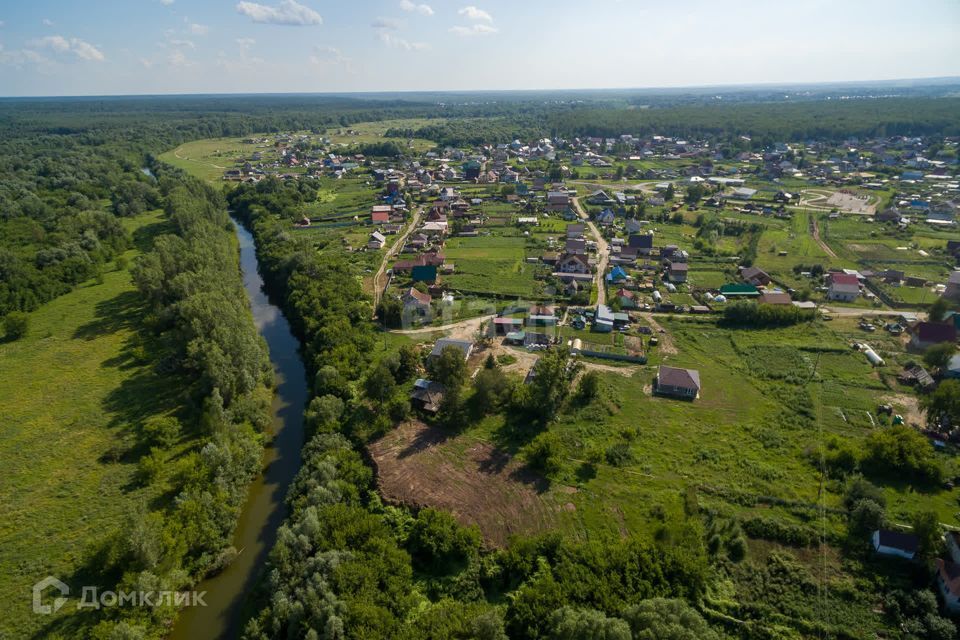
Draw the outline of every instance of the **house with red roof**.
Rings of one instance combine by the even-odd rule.
[[[828,276],[828,289],[827,296],[829,300],[849,302],[855,300],[860,294],[860,285],[859,280],[856,275],[843,273],[830,273]]]
[[[371,223],[376,224],[382,224],[390,222],[390,216],[393,210],[392,205],[374,205],[371,209]]]

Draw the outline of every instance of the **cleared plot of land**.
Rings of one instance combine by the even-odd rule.
[[[834,191],[823,189],[805,189],[801,192],[803,196],[799,204],[817,208],[835,208],[842,212],[865,215],[873,215],[880,198],[873,194],[866,194],[844,191]]]
[[[369,449],[378,471],[378,482],[381,493],[387,500],[420,507],[429,506],[449,510],[463,523],[478,525],[486,542],[502,547],[511,535],[533,533],[552,529],[558,510],[564,508],[564,504],[551,494],[545,494],[547,486],[543,479],[525,469],[507,454],[498,450],[490,444],[468,436],[448,438],[446,432],[417,422],[409,422],[401,425],[389,434],[370,445]]]
[[[0,637],[28,637],[51,619],[31,613],[30,585],[50,574],[69,581],[86,559],[91,547],[115,530],[137,503],[148,504],[158,496],[133,481],[136,459],[125,455],[135,426],[145,418],[176,406],[176,385],[162,379],[142,357],[134,334],[142,320],[140,298],[131,283],[129,271],[105,272],[103,284],[88,283],[31,313],[29,334],[20,340],[0,345],[0,484]],[[150,235],[164,227],[157,212],[126,221],[140,244],[146,245]],[[66,606],[57,616],[76,613],[75,606]]]
[[[521,237],[491,236],[482,236],[474,238],[452,238],[446,244],[444,251],[447,260],[454,263],[456,270],[454,274],[444,277],[444,282],[453,288],[466,291],[510,295],[529,295],[534,293],[535,282],[534,277],[536,265],[525,263],[525,239]]]

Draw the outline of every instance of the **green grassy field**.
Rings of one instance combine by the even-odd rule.
[[[875,414],[876,404],[890,401],[902,412],[911,391],[892,382],[890,388],[859,353],[848,348],[851,341],[866,339],[889,359],[884,371],[890,376],[906,358],[894,337],[860,332],[853,318],[773,330],[729,330],[707,319],[659,317],[679,353],[669,355],[653,349],[649,365],[602,375],[602,401],[571,409],[548,428],[563,443],[563,465],[549,491],[551,496],[563,495],[568,504],[555,525],[571,537],[587,539],[607,533],[655,532],[666,516],[682,513],[685,490],[695,490],[700,508],[742,521],[769,518],[817,537],[822,524],[834,541],[846,535],[845,517],[840,512],[843,485],[833,478],[822,495],[827,510],[823,523],[817,517],[821,488],[819,471],[811,454],[832,436],[859,446],[871,432],[886,423]],[[746,563],[712,586],[719,607],[735,614],[738,604],[772,602],[779,596],[764,591],[765,571],[772,556],[789,559],[810,581],[823,580],[831,595],[829,617],[819,614],[815,593],[798,593],[785,617],[800,626],[817,621],[856,627],[868,637],[884,625],[872,587],[850,595],[850,584],[887,572],[894,583],[907,575],[843,555],[835,544],[818,550],[753,538]],[[909,523],[914,512],[933,508],[943,523],[959,526],[955,491],[879,481],[884,487],[891,522]],[[701,398],[690,402],[652,396],[651,387],[658,363],[698,369],[703,387]],[[493,443],[510,453],[522,453],[531,436],[508,429],[504,416],[484,419],[466,432],[466,437]],[[614,467],[604,456],[614,445],[627,445],[631,461]],[[959,470],[952,451],[936,454],[951,476]],[[564,328],[564,336],[608,341],[612,338]]]
[[[256,151],[268,152],[267,148],[243,143],[240,138],[219,138],[191,141],[160,155],[158,160],[179,168],[202,179],[212,182],[221,182],[225,168],[233,168],[237,159],[247,156]]]
[[[325,135],[333,142],[350,145],[366,143],[381,142],[385,139],[384,134],[387,130],[392,128],[417,129],[428,125],[441,123],[442,119],[409,118],[358,123],[346,127],[329,129]],[[436,143],[429,140],[415,138],[410,141],[409,147],[413,152],[421,153],[429,150],[436,146]],[[388,140],[392,140],[403,146],[407,146],[408,140],[401,138],[385,138]]]
[[[444,277],[444,282],[454,289],[477,292],[485,292],[502,295],[516,295],[520,296],[533,294],[535,285],[534,274],[536,265],[524,263],[526,242],[523,237],[481,236],[474,238],[452,238],[447,241],[444,251],[447,260],[454,262],[456,270],[454,274]]]
[[[137,457],[126,455],[132,443],[136,426],[149,416],[173,411],[177,408],[176,383],[162,379],[145,358],[136,334],[142,319],[141,301],[126,270],[105,272],[102,283],[89,282],[31,312],[29,333],[19,341],[0,343],[0,467],[4,470],[0,489],[0,637],[27,637],[50,620],[31,613],[31,585],[49,574],[68,580],[80,568],[91,548],[117,528],[132,509],[158,497],[133,481]],[[125,220],[139,247],[126,253],[127,258],[135,257],[165,225],[159,212]],[[70,604],[57,615],[66,615],[77,610]]]

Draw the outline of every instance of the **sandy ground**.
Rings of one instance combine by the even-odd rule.
[[[907,424],[920,427],[926,424],[924,417],[924,413],[919,406],[918,397],[905,394],[891,394],[881,398],[882,402],[889,404],[894,407],[895,412],[901,414]]]
[[[376,466],[378,488],[386,501],[418,507],[435,507],[450,511],[462,524],[477,524],[487,544],[499,547],[505,546],[510,535],[529,534],[552,529],[557,512],[572,507],[568,501],[554,501],[547,498],[547,484],[544,479],[522,467],[506,453],[487,443],[468,436],[449,437],[448,432],[414,421],[402,424],[379,440],[369,445],[369,452]]]

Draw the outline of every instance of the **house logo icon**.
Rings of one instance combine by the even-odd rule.
[[[32,591],[33,601],[33,612],[37,614],[49,615],[59,610],[66,602],[69,591],[69,586],[52,575],[47,577],[33,585]],[[60,595],[54,599],[53,605],[43,603],[44,592],[51,586],[58,590]]]

